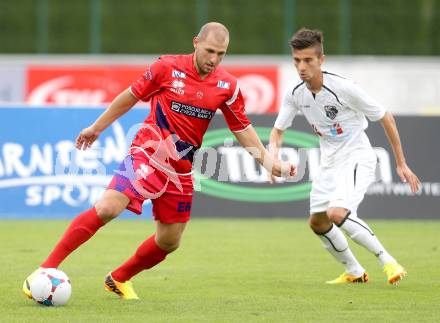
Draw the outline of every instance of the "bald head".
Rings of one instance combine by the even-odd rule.
[[[229,32],[227,28],[222,24],[217,22],[210,22],[202,26],[197,36],[202,41],[206,40],[210,36],[214,38],[217,42],[221,43],[225,42],[229,40]]]
[[[195,50],[195,55],[193,56],[194,64],[199,74],[203,78],[205,77],[210,73],[215,70],[222,60],[226,53],[229,42],[229,32],[225,26],[216,22],[211,22],[204,25],[197,36],[193,38],[193,43]]]

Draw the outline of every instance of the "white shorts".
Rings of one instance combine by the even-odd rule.
[[[310,195],[310,214],[324,212],[331,207],[340,207],[345,208],[355,213],[365,194],[368,188],[376,179],[376,172],[377,158],[373,150],[369,151],[354,152],[348,156],[346,160],[332,167],[325,167],[321,166],[312,183],[312,189]]]

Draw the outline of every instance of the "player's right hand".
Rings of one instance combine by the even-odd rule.
[[[99,136],[100,132],[96,130],[93,126],[92,126],[85,128],[81,131],[76,140],[76,148],[80,150],[85,150],[91,147],[92,145]]]
[[[272,184],[273,183],[275,182],[275,177],[281,177],[288,178],[293,177],[296,175],[297,169],[296,171],[296,166],[288,162],[283,161],[276,159],[275,159],[271,174],[269,174],[269,180]]]

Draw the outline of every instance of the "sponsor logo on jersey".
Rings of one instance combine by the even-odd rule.
[[[153,79],[152,73],[150,69],[148,69],[143,75],[144,79],[150,81]]]
[[[172,82],[172,86],[175,88],[181,88],[185,87],[185,83],[183,81],[179,80],[175,80]]]
[[[193,117],[201,119],[206,119],[210,120],[214,116],[215,112],[211,110],[206,109],[185,104],[178,102],[173,101],[171,104],[171,110],[184,115]]]
[[[338,110],[335,106],[327,105],[325,106],[324,107],[324,111],[325,109],[326,116],[332,120],[334,120],[336,117],[338,113]]]
[[[177,78],[186,78],[186,73],[176,70],[172,70],[172,77]]]
[[[340,125],[339,123],[334,123],[336,124],[333,124],[330,130],[331,135],[333,136],[337,136],[342,134],[343,133],[343,129]]]
[[[217,86],[217,87],[225,89],[230,89],[230,82],[227,82],[219,80]]]
[[[179,80],[174,80],[172,83],[172,88],[170,90],[175,93],[181,95],[185,94],[183,88],[185,87],[185,83],[183,81]]]
[[[184,90],[180,89],[172,88],[169,90],[177,94],[182,95],[184,94]]]

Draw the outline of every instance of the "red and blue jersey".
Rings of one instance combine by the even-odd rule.
[[[158,163],[172,171],[179,173],[187,173],[191,171],[194,154],[201,145],[203,137],[211,121],[217,110],[221,110],[231,131],[238,132],[246,129],[251,124],[245,114],[245,107],[243,98],[236,78],[219,66],[202,80],[193,63],[193,54],[188,55],[162,56],[155,62],[149,66],[144,74],[131,85],[131,92],[139,99],[145,101],[151,101],[151,111],[132,143],[132,149],[141,149],[151,157],[154,163]]]

